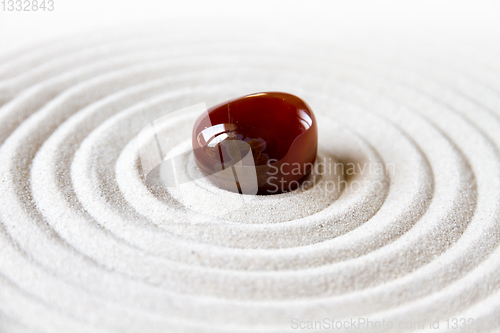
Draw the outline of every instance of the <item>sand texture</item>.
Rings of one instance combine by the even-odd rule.
[[[289,332],[293,318],[303,321],[339,320],[364,317],[374,321],[440,321],[443,329],[447,318],[482,319],[494,326],[484,331],[500,330],[500,54],[459,43],[399,42],[337,38],[328,42],[303,41],[264,39],[238,41],[204,37],[188,39],[179,34],[109,32],[63,39],[0,54],[0,332]],[[218,189],[200,175],[191,156],[185,159],[183,176],[197,178],[176,190],[145,183],[140,164],[137,135],[146,124],[164,113],[204,102],[209,106],[242,95],[262,91],[284,91],[302,97],[315,112],[319,127],[319,158],[339,163],[394,165],[393,173],[360,172],[347,178],[344,189],[327,193],[321,187],[329,176],[323,177],[311,188],[273,196],[245,196],[243,206],[235,208],[242,196]],[[190,145],[192,123],[198,114],[186,113],[172,120],[170,131],[175,148]]]

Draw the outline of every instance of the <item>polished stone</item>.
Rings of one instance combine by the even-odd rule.
[[[278,92],[266,92],[248,95],[228,101],[212,107],[198,118],[193,129],[192,141],[195,160],[201,171],[209,177],[219,187],[244,194],[275,194],[295,189],[299,186],[301,181],[311,172],[316,157],[318,136],[316,120],[311,109],[302,99],[290,94]]]

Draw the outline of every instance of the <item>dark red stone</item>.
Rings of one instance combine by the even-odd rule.
[[[302,180],[308,176],[311,171],[316,158],[318,137],[316,120],[312,111],[304,101],[291,94],[275,92],[253,94],[234,99],[212,107],[198,118],[194,126],[192,140],[195,161],[203,173],[211,176],[210,179],[222,188],[245,194],[272,194],[284,192],[297,188]]]

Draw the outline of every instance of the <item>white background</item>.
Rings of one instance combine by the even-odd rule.
[[[285,33],[293,28],[325,37],[334,30],[355,31],[360,32],[378,30],[383,34],[399,33],[424,35],[435,34],[456,38],[473,36],[486,42],[498,42],[500,27],[500,1],[306,1],[299,2],[285,1],[186,1],[170,2],[158,0],[54,0],[55,10],[51,12],[9,12],[0,7],[0,44],[2,48],[60,37],[82,32],[106,28],[127,27],[137,27],[154,22],[164,25],[174,21],[203,28],[209,25],[224,22],[229,29],[235,27],[249,31],[253,28],[261,27]],[[299,26],[306,15],[307,26]]]

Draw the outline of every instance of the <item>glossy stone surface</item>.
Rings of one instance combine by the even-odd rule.
[[[253,94],[230,100],[209,109],[197,119],[193,129],[192,141],[195,161],[203,173],[219,187],[244,194],[274,194],[296,189],[311,171],[316,158],[318,137],[316,120],[312,111],[304,101],[294,95],[278,92],[266,92]]]

